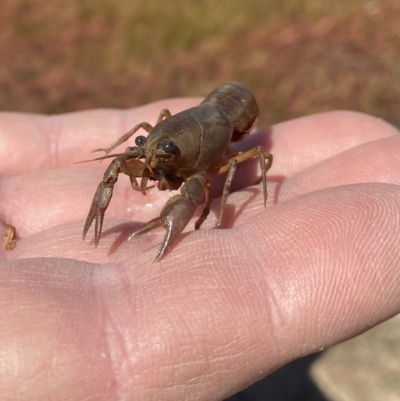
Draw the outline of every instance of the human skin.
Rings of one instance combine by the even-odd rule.
[[[1,252],[0,283],[0,392],[2,400],[142,400],[222,400],[290,361],[348,339],[400,312],[400,185],[400,136],[396,129],[380,119],[352,112],[330,112],[289,121],[252,135],[240,144],[244,150],[259,144],[274,155],[274,163],[268,174],[268,203],[264,209],[260,185],[251,186],[257,175],[257,161],[247,161],[240,167],[220,230],[214,228],[219,208],[218,197],[214,200],[211,214],[200,230],[193,233],[193,221],[162,262],[153,262],[164,232],[161,228],[127,243],[126,238],[144,222],[156,216],[172,193],[151,188],[146,196],[132,190],[126,177],[119,179],[106,217],[99,247],[94,249],[92,227],[84,243],[80,237],[94,192],[109,162],[72,165],[77,161],[91,158],[90,150],[107,145],[143,119],[153,124],[161,108],[170,108],[173,114],[198,103],[200,99],[179,99],[160,102],[129,111],[96,110],[49,117],[12,113],[0,114],[1,223],[15,225],[19,238],[15,250]],[[218,196],[222,180],[212,180],[214,195]]]

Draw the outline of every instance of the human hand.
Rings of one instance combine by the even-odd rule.
[[[13,223],[20,237],[15,250],[1,253],[0,393],[3,400],[89,399],[94,400],[220,400],[261,378],[289,361],[345,340],[394,315],[400,311],[399,234],[400,176],[400,137],[393,127],[372,117],[349,112],[324,113],[283,123],[249,137],[241,146],[249,148],[259,143],[274,155],[274,163],[268,175],[269,201],[265,210],[259,186],[247,187],[256,174],[257,162],[248,161],[239,168],[235,192],[230,195],[222,229],[213,229],[219,205],[216,199],[211,214],[200,230],[184,236],[160,263],[152,263],[164,231],[153,232],[128,243],[126,239],[140,224],[156,216],[171,193],[149,190],[147,196],[132,191],[128,179],[118,181],[106,216],[100,246],[94,250],[91,230],[85,242],[80,241],[84,220],[107,162],[72,165],[75,161],[87,159],[90,150],[107,145],[137,123],[146,120],[152,123],[162,108],[169,107],[173,113],[198,103],[195,99],[160,102],[131,111],[98,110],[50,117],[5,113],[0,118],[1,217],[3,223]]]

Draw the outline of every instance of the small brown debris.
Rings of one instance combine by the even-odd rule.
[[[16,230],[14,226],[7,224],[5,227],[3,243],[3,246],[4,250],[11,250],[15,248],[16,244]]]

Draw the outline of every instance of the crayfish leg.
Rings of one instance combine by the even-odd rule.
[[[200,216],[195,223],[195,229],[198,230],[202,224],[207,218],[210,212],[210,208],[212,200],[211,195],[211,186],[208,180],[204,188],[205,198],[205,203],[204,207]]]
[[[113,150],[120,145],[125,142],[129,139],[141,128],[149,133],[153,130],[153,126],[147,122],[141,122],[135,126],[126,133],[117,139],[105,148],[98,148],[93,150],[92,153],[102,151],[107,155]],[[160,113],[157,120],[156,124],[167,118],[171,117],[171,112],[167,109],[163,109]]]
[[[156,124],[157,124],[165,119],[170,118],[171,116],[171,112],[167,109],[163,109],[159,114]]]
[[[221,200],[221,207],[219,215],[216,226],[220,226],[222,222],[222,218],[224,210],[226,205],[230,187],[237,167],[238,163],[237,159],[235,157],[229,160],[229,168],[227,177],[225,181]]]
[[[266,174],[272,165],[273,159],[272,154],[263,151],[260,145],[245,152],[239,153],[233,157],[227,162],[221,166],[220,164],[216,165],[215,168],[210,170],[210,173],[215,174],[220,174],[228,172],[225,182],[221,202],[221,208],[219,217],[217,223],[218,227],[221,223],[223,214],[226,204],[232,180],[238,164],[249,159],[255,158],[259,158],[261,173],[261,179],[263,184],[264,204],[265,208],[268,195],[267,190]]]
[[[127,141],[135,133],[141,128],[145,130],[149,133],[153,130],[153,126],[151,125],[147,122],[143,122],[138,124],[126,133],[113,142],[105,148],[99,148],[92,150],[92,153],[102,151],[104,151],[107,156],[112,150],[113,150],[121,144]]]

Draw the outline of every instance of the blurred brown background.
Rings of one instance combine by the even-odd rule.
[[[141,0],[2,0],[0,4],[0,110],[48,113],[58,113],[98,107],[127,108],[168,97],[207,95],[212,89],[229,80],[239,80],[251,88],[260,104],[262,125],[268,125],[299,116],[334,109],[348,109],[361,111],[383,118],[400,127],[400,0],[278,0],[248,0],[244,1],[212,0],[172,0],[168,2]],[[346,343],[318,357],[313,356],[301,359],[276,372],[265,380],[234,396],[229,400],[322,401],[329,399],[366,401],[363,390],[373,391],[366,385],[380,381],[385,389],[373,394],[374,400],[400,399],[399,366],[400,349],[392,346],[400,342],[369,333],[354,340],[362,343]],[[372,345],[381,356],[384,344],[389,344],[387,355],[398,355],[391,361],[373,356],[367,362],[348,351],[361,349],[361,357]],[[314,366],[314,376],[324,390],[320,391],[307,373],[310,366]],[[388,333],[387,326],[380,326],[376,329]],[[392,372],[387,373],[384,366],[391,366]],[[389,386],[384,380],[394,377]],[[400,332],[398,319],[395,333]]]
[[[205,95],[218,85],[229,80],[241,80],[253,90],[261,106],[261,124],[271,124],[298,116],[333,109],[349,109],[363,111],[383,118],[399,126],[400,86],[400,2],[396,0],[306,0],[248,0],[244,2],[221,0],[173,0],[168,2],[141,0],[2,0],[0,7],[0,110],[55,113],[91,108],[106,107],[127,108],[168,97]]]

